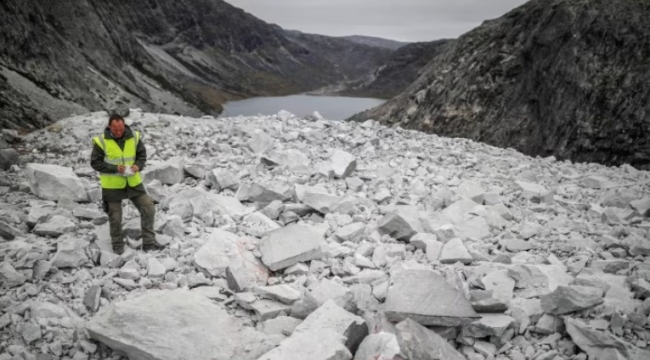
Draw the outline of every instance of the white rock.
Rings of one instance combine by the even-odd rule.
[[[460,238],[455,238],[444,244],[441,251],[439,258],[440,262],[444,264],[448,264],[457,262],[461,262],[467,265],[473,261],[472,257]]]
[[[348,312],[339,306],[332,300],[329,300],[321,306],[307,317],[302,323],[295,328],[294,334],[309,333],[319,330],[326,329],[330,329],[345,337],[345,344],[352,353],[354,353],[363,339],[368,335],[368,328],[364,319],[360,317]]]
[[[166,272],[165,266],[159,261],[155,258],[154,259],[153,257],[148,259],[147,264],[147,276],[151,278],[158,279],[162,279],[164,276]]]
[[[179,158],[174,158],[165,162],[148,166],[141,172],[141,175],[145,184],[147,184],[153,180],[157,180],[166,185],[173,185],[181,182],[184,178],[184,170],[182,160]]]
[[[352,356],[348,349],[343,344],[343,337],[334,331],[329,329],[318,329],[309,333],[295,334],[282,342],[279,346],[260,357],[256,360],[303,360],[307,359],[312,360],[351,360]]]
[[[59,268],[76,268],[86,263],[88,259],[84,248],[89,244],[86,241],[69,236],[63,239],[59,239],[57,246],[57,251],[52,260],[52,266]]]
[[[67,233],[72,232],[75,228],[76,224],[68,218],[64,216],[60,215],[55,215],[41,223],[37,224],[34,229],[34,233],[43,236],[48,236],[57,237]]]
[[[344,178],[348,177],[351,173],[355,171],[357,165],[355,156],[347,152],[336,149],[330,159],[333,173],[335,177]]]
[[[271,338],[250,328],[205,297],[186,290],[157,291],[131,299],[114,303],[103,309],[89,321],[86,327],[91,338],[103,343],[133,359],[142,358],[161,360],[181,359],[210,360],[225,360],[234,358],[254,360],[273,348],[276,344]]]
[[[262,255],[262,261],[270,270],[274,271],[286,268],[297,263],[321,258],[322,254],[321,246],[324,244],[324,231],[320,228],[306,225],[293,224],[269,233],[262,239],[259,249]]]
[[[30,163],[25,167],[30,190],[37,196],[43,199],[57,201],[61,198],[67,198],[79,202],[84,202],[89,200],[83,182],[74,173],[71,168],[54,165]]]

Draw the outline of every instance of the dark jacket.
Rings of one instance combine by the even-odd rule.
[[[127,185],[125,189],[102,189],[103,199],[108,202],[120,201],[124,199],[137,197],[147,193],[142,183],[135,187],[131,187]],[[93,150],[91,156],[91,167],[95,170],[101,173],[118,173],[117,165],[109,164],[104,161],[105,153],[98,145],[93,142]],[[119,147],[123,150],[124,146],[126,140],[134,137],[134,133],[128,125],[125,125],[125,130],[124,134],[121,138],[117,139],[112,136],[109,126],[105,128],[104,135],[107,139],[111,138],[116,141]],[[147,158],[146,150],[141,136],[136,148],[136,156],[135,163],[141,171],[144,169]]]

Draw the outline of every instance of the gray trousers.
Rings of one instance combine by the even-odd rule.
[[[154,230],[155,214],[155,207],[153,201],[149,195],[145,194],[140,196],[130,199],[140,213],[141,221],[141,228],[143,244],[152,244],[156,243]],[[113,249],[124,247],[124,241],[122,229],[122,204],[120,200],[116,202],[107,202],[108,206],[108,214],[109,220],[111,241]]]

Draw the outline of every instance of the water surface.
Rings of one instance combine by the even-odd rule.
[[[377,106],[386,101],[381,99],[329,96],[295,95],[290,96],[274,97],[259,97],[239,101],[229,102],[223,105],[224,110],[221,117],[231,117],[241,115],[246,116],[269,115],[277,114],[281,110],[285,110],[298,116],[303,117],[317,111],[326,119],[331,120],[343,120],[357,113]]]

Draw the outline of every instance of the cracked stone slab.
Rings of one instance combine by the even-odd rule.
[[[321,246],[324,244],[324,232],[322,228],[308,225],[298,224],[291,224],[283,228],[268,233],[260,242],[259,249],[262,255],[262,261],[270,270],[275,271],[286,268],[298,263],[321,258],[322,254]]]
[[[411,318],[423,325],[452,326],[458,326],[470,323],[481,317],[473,309],[468,299],[455,288],[448,284],[445,278],[435,272],[428,270],[405,270],[391,276],[390,283],[384,309],[389,320],[396,322]]]
[[[96,314],[86,325],[90,337],[112,348],[125,354],[132,359],[173,360],[177,359],[214,360],[227,360],[231,359],[254,360],[273,348],[276,344],[274,340],[266,335],[243,325],[241,321],[230,315],[223,309],[204,296],[185,290],[168,291],[164,290],[150,293],[130,299],[113,303]]]

